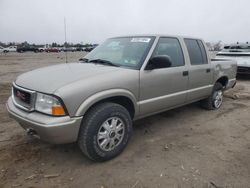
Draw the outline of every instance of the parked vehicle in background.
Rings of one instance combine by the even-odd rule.
[[[84,51],[86,49],[83,47],[78,47],[77,46],[76,51]]]
[[[239,74],[250,74],[250,45],[247,41],[247,43],[238,43],[229,45],[224,47],[224,48],[222,51],[218,52],[216,56],[220,58],[228,59],[232,59],[237,61],[237,67],[238,65],[237,72]]]
[[[52,52],[56,52],[57,53],[61,51],[57,48],[47,48],[45,51],[49,53]]]
[[[47,48],[45,47],[39,47],[38,50],[40,52],[45,52]]]
[[[58,47],[56,48],[60,51],[58,52],[61,52],[63,51],[63,47]]]
[[[111,159],[120,154],[126,146],[132,134],[132,121],[197,101],[201,101],[202,106],[209,110],[219,109],[223,103],[223,91],[233,87],[236,83],[236,62],[232,60],[210,60],[204,41],[200,39],[169,36],[151,35],[147,36],[131,36],[111,38],[86,55],[79,63],[70,63],[51,66],[28,72],[21,75],[14,81],[12,89],[12,96],[8,99],[7,108],[11,116],[16,119],[29,134],[51,143],[68,143],[77,141],[80,148],[85,155],[94,161],[103,161]]]
[[[90,52],[96,47],[92,46],[91,47],[87,47],[83,50],[85,51],[88,52]]]
[[[3,52],[7,53],[8,52],[16,52],[17,50],[17,46],[8,46],[10,47],[5,47],[3,50]]]
[[[76,50],[76,48],[72,47],[66,47],[65,49],[65,46],[62,50],[62,51],[67,52],[75,52]]]
[[[4,51],[4,47],[0,46],[0,53],[3,53]]]
[[[21,53],[24,52],[35,52],[35,53],[39,52],[39,48],[34,46],[18,46],[17,48],[17,52]]]

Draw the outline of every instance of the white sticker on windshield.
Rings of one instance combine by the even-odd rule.
[[[133,38],[132,37],[131,42],[143,42],[147,43],[150,42],[151,39],[149,38]]]

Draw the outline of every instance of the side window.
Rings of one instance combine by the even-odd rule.
[[[204,46],[201,40],[198,40],[198,43],[200,47],[202,55],[203,60],[203,64],[208,64],[208,61],[206,51]]]
[[[161,38],[160,38],[157,45],[155,49],[152,57],[160,55],[165,55],[169,56],[172,62],[172,67],[183,66],[184,64],[184,58],[183,54],[182,49],[178,40],[179,39],[173,38],[167,38],[163,37]]]
[[[190,59],[191,65],[198,65],[205,64],[209,63],[207,61],[205,49],[201,41],[200,40],[201,45],[200,45],[198,40],[190,39],[184,39],[185,44],[186,44]]]

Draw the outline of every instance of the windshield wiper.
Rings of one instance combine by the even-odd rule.
[[[95,63],[102,64],[106,65],[119,67],[119,65],[113,63],[107,60],[99,59],[94,59],[87,62],[91,63]]]

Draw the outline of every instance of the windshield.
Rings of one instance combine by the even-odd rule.
[[[97,62],[94,60],[103,60],[111,62],[113,64],[118,66],[131,68],[136,69],[140,69],[141,66],[154,40],[154,37],[122,37],[118,38],[112,38],[107,40],[102,44],[100,45],[91,52],[83,58],[89,62]]]
[[[250,52],[250,45],[246,45],[248,44],[244,45],[237,45],[225,46],[223,50],[221,51],[226,52]]]

